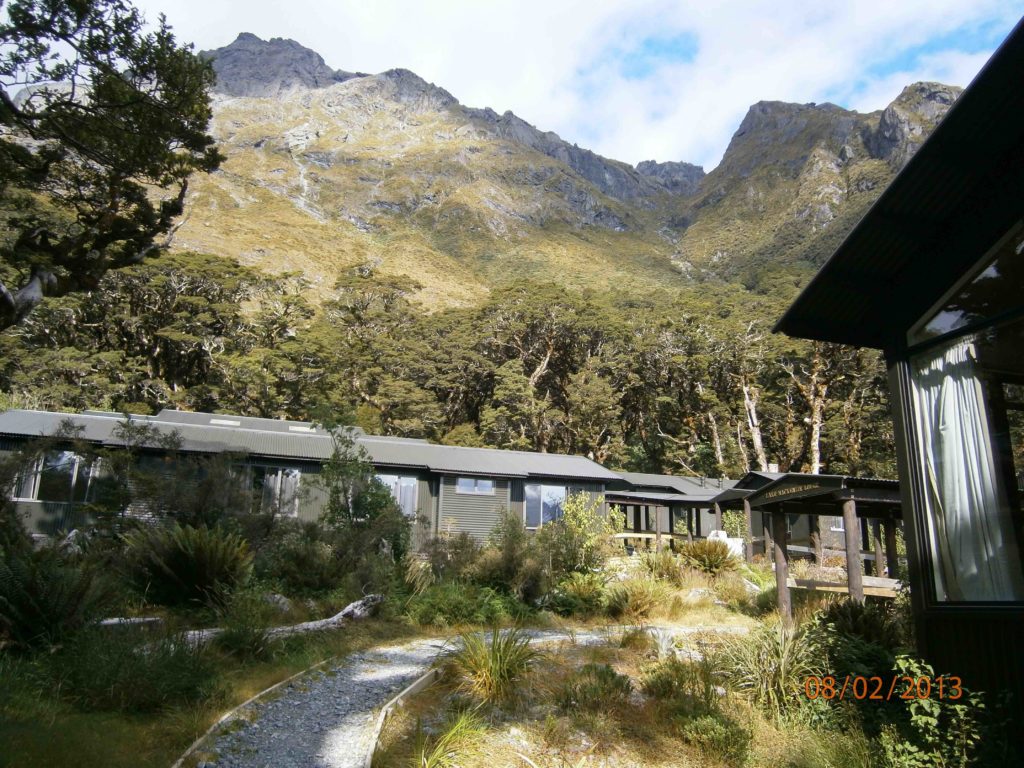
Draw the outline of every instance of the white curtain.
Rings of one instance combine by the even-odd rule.
[[[973,339],[968,338],[914,360],[914,386],[929,529],[929,535],[939,600],[949,601],[1024,600],[1024,581],[1008,501],[992,439],[985,383],[978,377],[977,354]]]

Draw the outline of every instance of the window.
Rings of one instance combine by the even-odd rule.
[[[535,529],[540,527],[544,524],[561,518],[567,493],[566,486],[560,486],[537,484],[526,484],[525,489],[525,526],[529,529]]]
[[[1024,572],[1021,555],[1024,514],[1018,474],[1024,470],[1024,360],[1019,353],[1024,341],[1024,240],[1019,229],[1008,236],[950,294],[909,333],[909,342],[920,342],[909,358],[913,413],[913,460],[926,524],[923,544],[929,551],[935,599],[941,602],[1024,601]]]
[[[456,483],[456,492],[462,494],[470,494],[493,495],[495,492],[495,487],[494,480],[483,478],[458,477]]]
[[[832,517],[831,519],[830,530],[837,532],[845,532],[845,521],[843,517]]]
[[[410,476],[402,476],[391,474],[376,474],[377,480],[390,490],[392,496],[404,515],[413,518],[417,516],[417,500],[418,478]]]
[[[261,512],[277,514],[294,517],[298,515],[298,493],[301,474],[299,469],[257,465],[253,465],[250,469],[252,480],[252,489]]]
[[[70,451],[47,451],[39,459],[34,466],[19,475],[15,484],[15,499],[63,503],[74,503],[91,501],[90,487],[98,462],[78,455]]]

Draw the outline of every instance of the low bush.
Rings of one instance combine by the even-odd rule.
[[[262,543],[255,559],[255,572],[258,578],[272,584],[289,595],[313,596],[334,590],[340,586],[345,575],[343,567],[330,542],[327,530],[317,524],[292,520],[279,520],[272,534]]]
[[[607,604],[609,613],[614,617],[632,621],[642,621],[651,617],[670,601],[670,590],[661,582],[649,579],[634,578],[612,585],[608,591]]]
[[[778,721],[806,700],[803,687],[807,677],[821,674],[820,665],[825,662],[817,652],[816,648],[803,631],[780,624],[763,626],[747,636],[736,639],[724,646],[718,662],[731,686],[745,695],[769,717]]]
[[[679,726],[680,735],[686,743],[696,748],[707,757],[723,761],[730,765],[741,765],[746,757],[752,738],[751,731],[725,714],[716,711],[690,718],[683,719]]]
[[[672,702],[688,712],[708,712],[716,708],[718,695],[715,684],[711,663],[705,657],[698,661],[690,661],[671,657],[662,660],[644,669],[641,678],[641,685],[644,692],[657,699]]]
[[[604,612],[607,594],[607,585],[604,576],[598,573],[573,573],[561,580],[547,598],[546,607],[563,616],[571,616],[590,617]]]
[[[689,574],[690,568],[680,557],[667,550],[661,550],[657,552],[643,553],[640,558],[640,563],[643,570],[655,578],[661,579],[677,587],[681,587],[693,580]]]
[[[589,663],[573,673],[566,681],[559,692],[557,698],[558,706],[567,711],[581,710],[588,711],[601,710],[623,705],[627,702],[632,691],[631,681],[627,676],[617,673],[610,665]]]
[[[445,627],[471,624],[480,625],[492,625],[505,623],[523,618],[529,610],[513,597],[487,587],[449,582],[432,586],[409,599],[406,608],[406,615],[416,624],[423,626],[434,626]]]
[[[460,687],[482,701],[493,702],[509,698],[539,655],[531,646],[531,639],[520,630],[515,628],[502,632],[495,628],[491,631],[489,639],[480,633],[463,634],[460,639],[462,647],[451,655],[451,665],[460,679]]]
[[[437,580],[460,580],[467,576],[480,553],[480,546],[474,538],[465,531],[455,535],[444,533],[429,540],[423,550],[428,564]]]
[[[491,536],[487,546],[480,554],[471,568],[467,572],[467,576],[477,583],[514,595],[524,602],[534,603],[548,591],[548,575],[535,537],[526,531],[522,516],[506,512],[501,517]]]
[[[265,659],[271,655],[272,647],[269,631],[276,610],[258,592],[246,591],[233,596],[227,607],[218,612],[218,624],[223,630],[215,639],[216,646],[231,655],[244,660]]]
[[[734,556],[725,542],[709,539],[703,539],[684,543],[680,549],[681,558],[689,565],[713,577],[717,576],[722,573],[736,569],[740,563],[739,559]]]
[[[134,586],[152,602],[170,606],[190,603],[219,604],[232,591],[246,582],[252,570],[253,559],[246,543],[240,536],[215,528],[182,526],[175,525],[169,528],[156,526],[132,532],[125,536],[127,573]]]
[[[748,612],[753,610],[757,593],[752,590],[740,575],[733,573],[727,573],[714,580],[713,591],[717,599],[725,603],[730,609],[741,612]]]
[[[108,586],[90,569],[68,563],[53,549],[36,550],[21,549],[8,553],[0,563],[0,631],[16,646],[26,648],[58,644],[88,624],[110,603],[112,593]]]
[[[122,629],[111,631],[90,630],[80,634],[73,643],[51,658],[52,673],[63,695],[85,710],[102,709],[136,713],[157,711],[173,705],[197,702],[209,696],[215,686],[215,666],[207,652],[192,646],[180,637],[170,636],[154,641],[145,641]]]

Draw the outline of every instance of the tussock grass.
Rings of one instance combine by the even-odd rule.
[[[518,627],[504,632],[493,629],[489,639],[480,633],[464,634],[460,638],[462,647],[451,655],[451,665],[460,679],[460,687],[483,702],[495,702],[508,699],[514,694],[517,687],[539,655],[537,650],[531,647],[531,640]]]

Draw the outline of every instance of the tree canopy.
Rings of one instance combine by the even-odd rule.
[[[208,93],[214,78],[212,67],[176,41],[162,15],[153,31],[147,33],[142,15],[123,0],[15,0],[7,3],[0,25],[0,232],[0,330],[21,321],[46,296],[94,289],[107,271],[138,262],[164,245],[157,239],[169,234],[182,210],[190,174],[213,171],[222,159],[206,129],[212,113]]]

